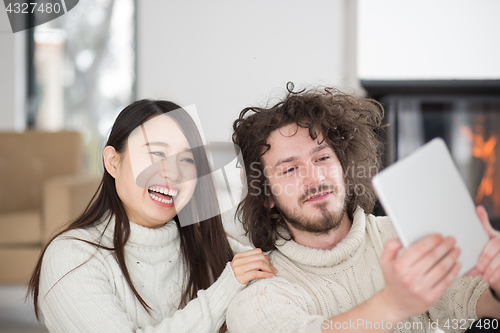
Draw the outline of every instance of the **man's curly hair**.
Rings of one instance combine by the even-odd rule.
[[[310,136],[314,141],[320,135],[333,149],[342,166],[347,190],[347,214],[351,220],[358,204],[367,213],[372,213],[376,200],[375,192],[371,184],[371,177],[379,170],[380,162],[381,144],[375,132],[376,129],[382,128],[383,108],[379,103],[371,99],[359,98],[343,93],[334,88],[317,88],[293,92],[293,83],[289,82],[287,86],[287,94],[282,101],[269,108],[248,107],[242,110],[238,118],[233,124],[233,142],[240,147],[246,173],[247,195],[239,205],[236,213],[253,245],[265,251],[272,250],[278,237],[278,227],[288,229],[276,207],[269,208],[269,201],[271,194],[264,172],[264,167],[261,158],[270,148],[267,140],[272,131],[294,123],[301,127],[309,129]],[[369,176],[365,173],[369,169]]]

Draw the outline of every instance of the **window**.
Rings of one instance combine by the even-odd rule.
[[[30,103],[34,111],[28,121],[29,126],[43,130],[79,130],[82,134],[86,149],[86,161],[88,169],[95,172],[100,164],[100,152],[109,131],[118,113],[135,98],[135,0],[87,0],[79,2],[77,6],[66,14],[34,29],[33,68],[32,83],[33,91],[30,97]]]

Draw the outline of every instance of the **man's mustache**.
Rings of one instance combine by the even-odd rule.
[[[305,193],[300,197],[300,202],[304,202],[306,200],[310,197],[313,196],[318,193],[327,191],[331,191],[335,192],[336,186],[332,185],[322,184],[321,185],[314,187],[309,187]]]

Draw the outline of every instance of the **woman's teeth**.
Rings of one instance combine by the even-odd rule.
[[[178,191],[172,189],[168,189],[164,187],[152,186],[148,188],[149,190],[173,197],[177,195],[178,193]]]
[[[161,202],[169,204],[173,202],[173,199],[172,198],[168,199],[162,199],[151,193],[149,193],[150,197],[155,200]]]
[[[178,191],[173,189],[169,189],[165,187],[155,186],[150,186],[148,189],[149,194],[152,199],[159,202],[170,204],[173,202],[173,198],[178,195]],[[155,195],[155,191],[157,194],[159,195]]]

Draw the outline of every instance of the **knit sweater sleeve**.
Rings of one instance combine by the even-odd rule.
[[[321,326],[326,317],[308,314],[308,308],[312,306],[313,302],[307,292],[301,291],[294,285],[282,278],[276,277],[267,279],[261,280],[256,280],[236,296],[229,306],[227,314],[227,323],[229,332],[240,333],[247,333],[254,332],[263,333],[267,332],[294,333],[306,332],[311,333],[317,333],[321,332]]]
[[[105,258],[110,255],[107,251],[100,251],[94,246],[79,240],[71,239],[56,239],[48,247],[43,259],[41,275],[39,300],[45,323],[50,332],[101,332],[114,333],[135,332],[139,333],[168,332],[215,332],[224,323],[226,309],[232,299],[244,286],[237,282],[229,262],[219,278],[211,287],[198,293],[197,298],[188,303],[187,307],[177,311],[170,317],[165,318],[155,326],[139,327],[124,310],[124,303],[136,300],[120,299],[115,292],[116,286],[115,282],[120,273],[110,268],[110,261]]]
[[[439,300],[433,305],[429,311],[430,318],[438,324],[439,328],[447,332],[463,332],[470,326],[471,322],[469,319],[478,319],[476,313],[476,307],[478,299],[488,286],[486,282],[482,281],[479,276],[465,276],[455,280],[445,292]]]

